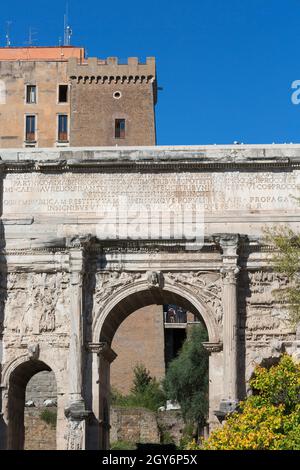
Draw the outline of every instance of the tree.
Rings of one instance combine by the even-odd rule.
[[[190,333],[184,343],[177,357],[169,365],[164,382],[164,387],[168,399],[175,400],[180,404],[183,416],[186,422],[195,422],[201,427],[205,424],[208,412],[208,353],[204,348],[202,343],[208,340],[206,328],[202,325],[198,325],[193,327]]]
[[[152,379],[150,373],[143,364],[139,363],[134,367],[133,371],[134,375],[132,393],[143,393],[151,381]]]
[[[135,366],[133,370],[134,373],[133,386],[129,395],[123,395],[118,391],[114,389],[111,390],[111,403],[116,406],[127,407],[125,408],[141,407],[146,408],[152,411],[156,411],[161,406],[165,404],[166,397],[161,385],[156,379],[155,377],[151,377],[150,373],[143,364],[140,363]]]
[[[284,355],[278,364],[268,369],[258,366],[250,383],[253,394],[240,404],[238,411],[230,415],[222,427],[212,432],[209,438],[199,444],[194,442],[189,445],[189,449],[218,450],[300,450],[300,364],[295,362],[290,356]]]
[[[280,227],[266,231],[266,239],[275,249],[274,254],[271,261],[273,266],[276,271],[286,276],[289,282],[286,286],[274,291],[275,296],[282,300],[289,308],[290,315],[289,315],[291,323],[295,326],[300,322],[300,234],[297,234],[289,228],[285,227]]]

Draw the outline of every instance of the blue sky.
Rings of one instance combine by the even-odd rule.
[[[158,145],[231,143],[235,140],[246,143],[271,143],[300,142],[300,107],[291,103],[291,83],[300,78],[300,0],[153,0],[147,2],[139,0],[89,1],[69,0],[70,21],[73,31],[72,44],[86,47],[89,56],[117,56],[123,59],[129,56],[137,56],[143,59],[147,56],[157,56],[158,85],[164,89],[159,92],[158,104],[156,109]],[[11,41],[13,46],[24,45],[28,38],[28,31],[30,26],[37,32],[35,45],[56,45],[63,32],[64,1],[32,0],[28,2],[12,0],[1,5],[0,41],[4,46],[6,21],[11,21]]]

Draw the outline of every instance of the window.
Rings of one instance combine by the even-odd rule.
[[[125,138],[125,119],[116,119],[115,122],[115,138]]]
[[[26,103],[30,104],[34,104],[38,101],[36,100],[37,94],[37,87],[34,85],[27,85],[26,90]]]
[[[59,89],[58,98],[59,103],[67,103],[68,101],[68,85],[59,85]]]
[[[36,138],[36,116],[32,115],[26,115],[26,122],[25,127],[26,125],[25,134],[25,140],[28,142],[35,142]]]
[[[68,116],[66,115],[59,115],[58,118],[58,141],[63,142],[67,142],[68,140]]]

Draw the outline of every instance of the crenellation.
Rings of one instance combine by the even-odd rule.
[[[93,78],[94,81],[97,76],[97,83],[102,83],[114,81],[116,83],[121,82],[121,83],[133,81],[135,83],[140,80],[145,81],[154,81],[156,77],[156,66],[154,57],[147,57],[146,63],[140,63],[136,57],[132,57],[128,58],[127,63],[119,63],[118,58],[116,57],[109,57],[105,60],[101,60],[94,58],[88,58],[86,62],[78,61],[75,57],[68,60],[68,74],[72,80],[77,80],[78,83],[82,81],[85,82]]]

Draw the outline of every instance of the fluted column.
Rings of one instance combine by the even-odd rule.
[[[83,255],[82,250],[74,250],[72,249],[70,253],[70,323],[71,328],[70,337],[69,362],[69,367],[70,371],[69,376],[69,387],[70,401],[74,402],[82,399],[82,347],[83,343],[82,332],[82,286],[83,264]]]
[[[219,408],[224,410],[224,414],[234,409],[238,400],[238,378],[237,374],[238,368],[238,359],[237,355],[238,343],[238,318],[237,295],[237,288],[238,274],[240,269],[238,265],[238,255],[239,235],[235,234],[221,234],[215,238],[222,251],[222,263],[221,272],[223,283],[222,301],[223,305],[223,395],[223,399]]]
[[[69,254],[70,274],[70,334],[69,357],[69,403],[65,410],[65,414],[68,419],[68,431],[66,436],[66,448],[70,450],[78,450],[85,449],[86,421],[90,413],[85,407],[83,396],[82,369],[84,349],[83,348],[83,295],[82,290],[84,267],[84,251],[85,245],[78,239],[71,243]]]
[[[239,268],[236,266],[224,266],[221,271],[223,279],[223,307],[224,311],[223,332],[223,344],[224,366],[224,398],[230,400],[235,401],[238,399],[237,388],[237,327],[237,276],[239,272]]]

